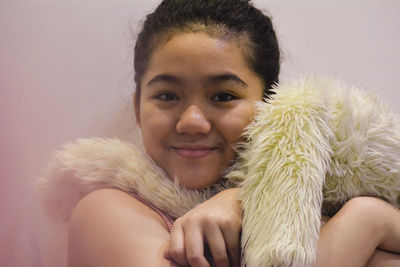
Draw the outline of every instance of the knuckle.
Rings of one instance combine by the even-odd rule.
[[[216,221],[216,219],[213,215],[209,214],[208,215],[204,215],[201,219],[202,224],[207,225],[214,224]]]
[[[200,220],[198,215],[194,213],[195,214],[186,215],[180,218],[178,218],[178,225],[182,226],[183,228],[186,225],[192,225]]]
[[[221,225],[226,224],[231,222],[230,218],[225,216],[221,216],[220,214],[215,214],[209,213],[211,214],[205,214],[202,218],[202,222],[208,224],[216,224]]]
[[[235,225],[234,221],[228,218],[224,218],[220,220],[220,225],[224,227],[230,228],[234,228],[235,226]]]
[[[240,250],[238,246],[235,246],[228,248],[228,252],[230,256],[230,257],[235,259],[239,257],[240,255]]]
[[[177,259],[181,260],[184,256],[184,254],[183,250],[175,247],[171,247],[169,250],[169,253],[173,259]]]
[[[213,255],[213,259],[214,263],[218,266],[229,266],[229,261],[227,257],[225,256],[227,255],[220,254],[216,254],[218,255]]]
[[[174,222],[173,227],[174,228],[176,228],[183,224],[184,220],[184,218],[182,217],[177,218]]]
[[[192,215],[185,218],[185,222],[189,224],[191,224],[195,223],[199,221],[200,217],[198,214],[192,214]]]
[[[240,222],[236,220],[228,219],[229,218],[225,219],[220,222],[220,226],[225,229],[229,229],[229,231],[237,233],[241,230],[241,226],[242,226],[241,222]]]
[[[202,256],[196,254],[190,253],[187,256],[187,260],[191,267],[192,266],[197,266],[201,265],[203,260],[202,261]]]

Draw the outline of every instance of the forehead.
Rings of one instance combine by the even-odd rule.
[[[165,72],[175,73],[183,76],[187,75],[196,76],[211,74],[218,72],[231,72],[238,73],[246,76],[253,72],[250,68],[245,55],[239,45],[234,41],[230,39],[222,39],[212,37],[205,33],[176,33],[167,40],[159,44],[154,50],[150,58],[148,68],[145,76],[159,74]]]
[[[154,50],[170,41],[173,38],[180,35],[193,34],[197,34],[206,35],[209,37],[234,44],[240,49],[250,67],[254,62],[254,44],[248,32],[245,31],[241,32],[237,32],[232,29],[230,29],[225,25],[216,23],[212,21],[207,22],[205,25],[204,22],[199,22],[193,21],[185,24],[180,27],[173,27],[153,35],[149,43],[150,53],[149,58],[153,55]]]

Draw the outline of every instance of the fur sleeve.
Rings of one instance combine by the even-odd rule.
[[[241,194],[244,212],[242,236],[243,266],[296,266],[301,267],[310,266],[314,259],[320,224],[320,213],[322,201],[322,189],[326,172],[330,163],[331,150],[330,141],[334,137],[330,126],[331,116],[328,101],[329,95],[325,94],[326,85],[312,80],[305,80],[286,86],[281,86],[271,103],[259,103],[257,116],[246,132],[247,141],[243,148],[237,168],[230,175],[231,179],[243,179],[242,183]]]
[[[241,195],[244,213],[242,235],[243,265],[249,266],[306,267],[312,265],[316,256],[316,247],[319,234],[321,210],[333,214],[349,199],[358,196],[372,196],[384,199],[398,207],[400,198],[400,126],[396,116],[376,97],[355,88],[348,88],[340,81],[310,76],[300,81],[278,87],[271,103],[258,103],[258,115],[245,132],[246,142],[240,145],[239,160],[230,174],[230,178],[241,183]]]

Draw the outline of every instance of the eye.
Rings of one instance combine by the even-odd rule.
[[[211,99],[212,101],[219,102],[228,102],[234,100],[238,99],[237,98],[236,96],[230,93],[221,93],[214,95]]]
[[[155,97],[158,99],[164,101],[179,101],[179,97],[175,94],[170,92],[164,92],[159,94]]]

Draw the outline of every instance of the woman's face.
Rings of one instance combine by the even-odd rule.
[[[174,35],[169,41],[156,48],[149,62],[148,70],[143,77],[141,85],[141,93],[139,105],[135,107],[137,120],[141,128],[144,145],[147,152],[172,180],[177,179],[183,185],[191,189],[200,189],[211,185],[219,180],[224,169],[233,163],[235,156],[233,147],[239,140],[244,128],[248,125],[254,113],[254,102],[263,98],[263,82],[248,66],[242,52],[235,43],[214,38],[202,33],[183,33]]]

